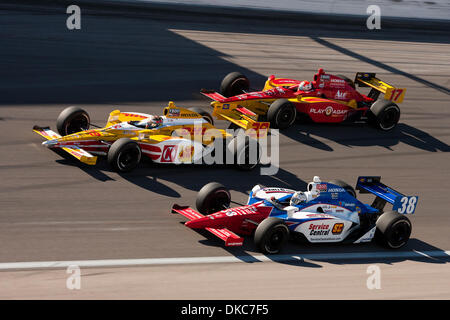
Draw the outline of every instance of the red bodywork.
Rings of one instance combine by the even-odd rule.
[[[262,201],[255,204],[232,208],[224,210],[205,216],[190,208],[174,205],[172,209],[172,213],[177,213],[181,214],[190,220],[184,224],[191,229],[204,229],[212,233],[224,241],[226,246],[241,246],[244,240],[236,234],[245,235],[250,235],[256,228],[258,223],[259,223],[269,216],[273,208],[272,207],[264,206]]]

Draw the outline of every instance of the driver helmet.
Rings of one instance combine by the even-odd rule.
[[[298,91],[308,91],[312,90],[312,86],[311,82],[307,81],[303,81],[299,84],[298,89]]]
[[[307,197],[304,192],[298,191],[299,192],[295,192],[291,198],[290,203],[291,206],[297,205],[301,203],[306,201],[307,199]]]
[[[147,121],[146,125],[146,129],[150,129],[159,127],[163,122],[163,120],[161,116],[154,116],[151,120]]]

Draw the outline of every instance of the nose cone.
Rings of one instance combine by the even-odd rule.
[[[185,225],[190,228],[195,229],[213,228],[217,228],[218,226],[218,221],[212,216],[207,216],[201,218],[189,221],[186,222]]]
[[[42,144],[47,147],[49,147],[49,148],[54,146],[58,143],[57,139],[51,139],[53,140],[44,141]]]
[[[185,225],[190,228],[195,229],[201,229],[205,228],[210,227],[210,221],[212,221],[212,220],[206,217],[202,217],[204,218],[201,218],[189,221],[186,222]]]

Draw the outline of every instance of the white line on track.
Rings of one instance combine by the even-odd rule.
[[[262,255],[252,256],[253,255],[242,256],[195,257],[165,258],[133,259],[119,259],[97,260],[64,261],[20,262],[0,263],[0,270],[39,269],[48,269],[67,268],[68,266],[75,265],[79,267],[111,267],[134,266],[174,265],[191,264],[235,263],[240,262],[252,263],[253,262],[266,262],[275,261],[273,262],[312,260],[322,260],[326,261],[341,260],[380,259],[409,259],[438,258],[450,258],[450,251],[439,251],[434,251],[378,252],[337,253],[313,254],[295,255],[276,255],[266,256]]]

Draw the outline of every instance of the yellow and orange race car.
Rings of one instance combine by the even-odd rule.
[[[250,130],[248,135],[235,136],[228,131],[216,128],[211,115],[200,108],[191,108],[187,109],[178,107],[170,101],[168,106],[164,109],[163,116],[159,116],[142,113],[114,110],[110,114],[105,127],[90,130],[91,123],[88,113],[83,109],[76,107],[70,107],[63,110],[57,119],[57,130],[59,134],[46,127],[34,126],[33,130],[48,140],[43,142],[46,147],[62,149],[84,163],[91,165],[97,164],[97,156],[107,156],[107,161],[112,168],[119,172],[127,172],[133,170],[139,163],[143,154],[156,163],[178,164],[182,163],[220,163],[233,164],[242,170],[251,170],[259,164],[261,152],[259,144],[257,140],[267,134],[267,130]],[[262,126],[247,117],[242,116],[232,120],[244,129]],[[203,160],[209,156],[209,162]]]

